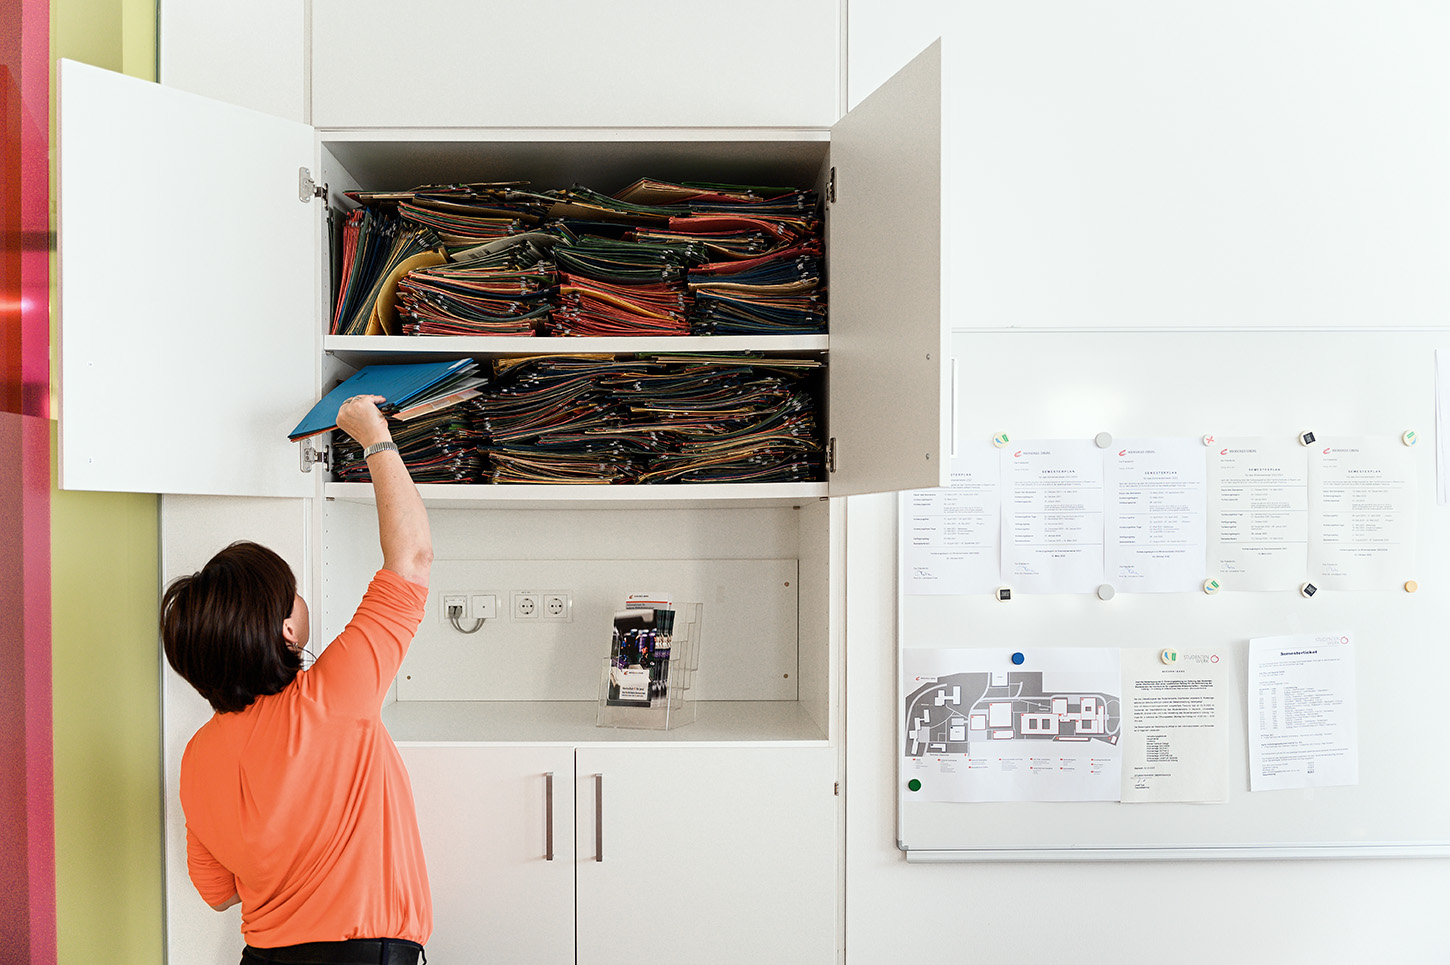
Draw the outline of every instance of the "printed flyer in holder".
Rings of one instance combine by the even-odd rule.
[[[691,688],[698,663],[701,604],[689,603],[677,606],[664,594],[630,594],[623,609],[615,611],[610,650],[602,671],[597,726],[655,729],[667,729],[695,721],[696,710]]]

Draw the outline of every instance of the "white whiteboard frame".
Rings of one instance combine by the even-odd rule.
[[[902,551],[903,518],[907,496],[897,496],[892,549],[896,556],[896,696],[892,712],[898,716],[892,731],[897,739],[891,753],[898,755],[893,773],[898,782],[896,844],[909,862],[968,862],[1030,860],[1065,861],[1140,860],[1235,860],[1375,857],[1450,857],[1450,839],[1441,839],[1434,822],[1419,829],[1415,836],[1402,841],[1385,840],[1383,829],[1393,830],[1393,826],[1380,823],[1379,839],[1338,841],[1322,834],[1310,839],[1254,842],[1238,837],[1196,844],[1184,839],[1192,834],[1192,828],[1163,828],[1162,843],[1150,844],[1118,828],[1118,844],[1089,840],[1083,848],[1063,846],[1060,837],[1038,847],[1022,846],[1020,837],[1009,846],[956,847],[912,847],[904,843],[913,837],[921,838],[920,830],[908,820],[900,753],[905,741],[904,724],[900,710],[903,697],[903,663],[907,626],[917,627],[907,603],[905,560]],[[1435,602],[1437,611],[1445,604],[1436,588],[1445,586],[1442,532],[1448,523],[1445,507],[1436,507],[1433,493],[1425,488],[1432,483],[1433,464],[1425,476],[1426,462],[1433,462],[1433,432],[1425,428],[1434,421],[1427,406],[1429,387],[1424,380],[1434,361],[1425,354],[1431,346],[1450,343],[1450,328],[1429,332],[1388,328],[1372,330],[1329,330],[1317,334],[1320,341],[1341,342],[1322,357],[1327,366],[1350,356],[1363,359],[1358,370],[1368,385],[1382,385],[1386,380],[1399,379],[1404,383],[1387,394],[1397,399],[1384,417],[1361,409],[1361,397],[1367,390],[1346,394],[1331,405],[1313,398],[1292,405],[1284,403],[1285,412],[1273,413],[1256,409],[1241,413],[1225,412],[1226,420],[1235,423],[1225,428],[1243,435],[1258,425],[1266,432],[1283,428],[1286,419],[1298,428],[1298,420],[1322,408],[1323,422],[1310,419],[1320,433],[1372,434],[1409,427],[1420,429],[1421,442],[1415,457],[1421,474],[1418,500],[1420,555],[1417,571],[1423,573],[1420,594],[1394,606],[1418,607]],[[989,427],[1016,430],[1018,435],[1041,430],[1040,420],[1046,419],[1051,430],[1045,438],[1062,429],[1064,421],[1081,429],[1084,422],[1098,429],[1117,429],[1125,426],[1097,424],[1098,407],[1114,412],[1126,412],[1125,403],[1131,401],[1120,393],[1099,399],[1083,411],[1062,417],[1038,415],[1030,427],[1018,424]],[[1045,333],[991,333],[959,331],[955,335],[985,344],[972,346],[988,359],[1000,356],[1000,339],[1025,339],[1013,348],[1027,349],[1034,340],[1062,341]],[[1277,333],[1252,333],[1252,347],[1279,349],[1297,339],[1297,333],[1288,331]],[[1383,357],[1363,358],[1359,344],[1369,335],[1381,340],[1393,332],[1402,344],[1386,345]],[[1304,602],[1294,593],[1283,598],[1283,605],[1296,620],[1331,610],[1302,609]],[[1244,362],[1244,378],[1263,378],[1263,367],[1276,365],[1276,352],[1265,352],[1262,363]],[[963,420],[974,437],[1001,414],[983,413]],[[1211,805],[1190,805],[1203,808],[1204,822],[1231,820],[1243,817],[1232,812],[1220,813]],[[1182,332],[1161,332],[1134,338],[1152,337],[1180,341],[1192,340],[1195,336]],[[1241,802],[1255,796],[1245,785],[1234,785],[1232,801]],[[1385,425],[1385,418],[1406,416],[1415,426]],[[1158,383],[1144,376],[1148,392],[1165,391],[1160,372]],[[1060,386],[1062,392],[1081,391],[1087,383],[1067,382]],[[1365,591],[1365,605],[1372,608],[1386,605],[1374,598],[1374,591]],[[1063,338],[1094,339],[1109,337],[1103,333],[1077,333]],[[977,821],[969,804],[962,806],[963,821]],[[1190,594],[1183,605],[1203,604],[1208,598]],[[1339,594],[1316,598],[1315,607],[1340,598]],[[963,357],[964,379],[979,378],[970,374],[969,358]],[[1229,594],[1240,601],[1253,599],[1256,593]],[[1061,349],[1062,354],[1075,357],[1076,347],[1069,345]],[[1231,753],[1241,761],[1244,748],[1236,744]],[[1215,596],[1212,607],[1233,601]],[[1125,416],[1104,416],[1114,424]],[[1133,808],[1154,808],[1152,804],[1131,805]],[[964,346],[954,341],[953,351],[961,351]],[[1234,688],[1241,690],[1244,683],[1240,677]],[[1360,596],[1359,591],[1343,591],[1347,595]],[[1073,808],[1065,802],[1052,807]],[[1417,374],[1411,380],[1406,373],[1412,370]],[[1335,793],[1335,789],[1325,787],[1324,793]],[[1172,412],[1170,395],[1165,402]],[[1008,407],[1021,401],[1009,399]],[[940,809],[952,805],[934,804]],[[964,843],[960,837],[951,843]]]

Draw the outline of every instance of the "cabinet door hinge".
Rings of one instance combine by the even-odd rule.
[[[833,792],[834,796],[839,796],[840,792],[840,783],[835,781]]]
[[[837,450],[835,437],[831,437],[828,442],[825,455],[826,466],[828,473],[833,473],[837,470],[836,459],[836,454]]]
[[[325,445],[315,449],[310,440],[300,440],[299,445],[299,456],[300,472],[311,472],[313,465],[320,463],[325,470],[330,470],[330,446]]]
[[[298,195],[301,202],[306,203],[315,197],[321,198],[325,201],[328,196],[328,184],[318,186],[314,181],[308,167],[299,167],[299,186]]]
[[[826,193],[828,203],[835,203],[837,198],[836,185],[837,168],[833,165],[830,170]]]

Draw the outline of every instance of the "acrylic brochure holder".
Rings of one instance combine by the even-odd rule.
[[[650,669],[619,656],[617,645],[602,663],[596,723],[598,727],[667,730],[695,722],[697,710],[693,689],[695,675],[698,669],[703,605],[699,603],[675,604],[672,631],[664,638],[665,646],[657,646],[655,653],[665,655],[663,661],[653,654],[641,663],[651,663],[657,668],[652,676],[647,673]],[[628,693],[628,675],[642,672],[650,677],[647,696],[636,694],[640,699],[623,699]]]

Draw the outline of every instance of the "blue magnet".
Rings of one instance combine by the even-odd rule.
[[[1013,665],[1022,665],[1026,659],[1022,652],[1015,652],[1011,658]]]

